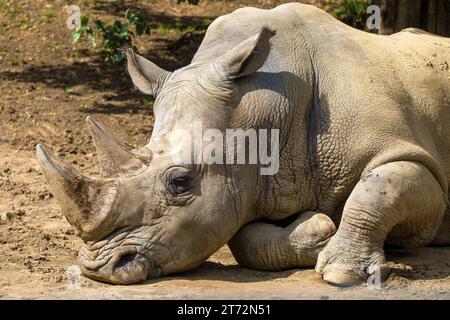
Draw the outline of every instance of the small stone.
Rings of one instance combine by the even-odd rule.
[[[68,229],[70,228],[67,229],[62,232],[66,235],[74,235],[75,233],[76,232],[72,229]]]
[[[3,212],[1,216],[1,220],[5,222],[7,222],[11,220],[14,215],[14,213],[9,211],[5,212]]]
[[[139,133],[144,134],[149,134],[150,132],[150,130],[146,128],[140,128],[136,131]]]
[[[38,196],[40,200],[47,200],[53,197],[53,193],[52,195],[51,193],[47,191],[48,192],[40,192]]]

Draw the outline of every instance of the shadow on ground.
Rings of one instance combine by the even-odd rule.
[[[391,249],[386,252],[387,260],[392,262],[391,275],[413,281],[434,280],[444,280],[450,278],[450,267],[448,259],[441,260],[440,257],[448,252],[448,248],[427,248],[417,249]],[[190,281],[203,280],[223,281],[237,283],[247,283],[264,282],[289,278],[297,272],[304,269],[294,269],[282,271],[261,271],[244,268],[235,263],[233,264],[224,264],[211,261],[208,261],[203,263],[198,267],[190,271],[175,275],[167,276],[161,278],[149,280],[141,284],[153,284],[170,280],[186,280]],[[322,281],[320,276],[317,273],[317,281]]]
[[[450,279],[450,264],[448,259],[441,259],[448,251],[448,247],[426,247],[428,248],[412,249],[390,249],[386,251],[386,260],[398,262],[401,265],[395,265],[391,267],[391,272],[400,277],[410,280],[423,280],[446,279]]]
[[[85,111],[91,113],[124,113],[145,108],[139,101],[144,98],[134,87],[127,73],[125,63],[112,63],[104,62],[100,56],[96,55],[87,62],[75,62],[71,64],[60,64],[56,65],[48,64],[28,67],[21,71],[6,71],[0,72],[0,80],[7,80],[25,83],[43,85],[47,87],[64,89],[77,86],[82,86],[94,91],[104,93],[102,97],[105,102],[101,103],[96,102],[92,107]],[[144,14],[151,23],[153,30],[163,26],[168,29],[174,28],[180,31],[180,36],[173,41],[164,37],[152,36],[152,40],[158,47],[139,53],[164,69],[172,71],[190,63],[202,40],[208,24],[212,21],[213,17],[182,16],[178,17],[161,14],[150,14],[144,10]],[[110,13],[116,11],[121,14],[126,11],[120,5],[121,1],[115,1],[116,6],[107,7],[104,1],[98,1],[98,10],[104,10]],[[82,50],[81,55],[88,56],[87,50]],[[115,106],[112,102],[121,102],[121,107]],[[147,97],[150,103],[154,100],[150,97]]]
[[[223,281],[239,283],[263,282],[286,278],[287,278],[299,270],[295,269],[290,270],[273,272],[265,271],[259,271],[245,268],[238,265],[226,265],[215,262],[208,261],[203,263],[198,267],[190,271],[175,275],[168,276],[156,279],[151,279],[141,284],[153,284],[173,279],[194,281],[197,280],[204,280]]]

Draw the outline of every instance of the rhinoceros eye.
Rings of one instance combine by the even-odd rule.
[[[170,184],[171,190],[172,188],[171,193],[173,193],[180,194],[186,192],[188,189],[188,183],[187,179],[183,178],[178,178],[173,180],[172,180]]]
[[[192,179],[190,176],[190,171],[184,168],[173,168],[168,175],[167,188],[169,192],[173,195],[177,195],[185,193],[191,189],[192,185]]]

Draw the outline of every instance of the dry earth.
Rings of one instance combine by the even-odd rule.
[[[68,288],[66,268],[76,263],[76,256],[80,241],[74,236],[74,231],[64,219],[39,169],[33,147],[39,142],[44,143],[57,152],[59,156],[91,174],[97,174],[95,151],[84,124],[85,117],[90,114],[112,128],[131,143],[143,145],[151,134],[153,119],[151,108],[152,102],[133,90],[123,66],[103,63],[95,51],[84,45],[73,47],[70,42],[70,32],[64,26],[67,15],[63,9],[67,1],[0,0],[0,229],[0,299],[21,298],[117,298],[132,299],[174,298],[297,299],[450,299],[450,248],[426,248],[412,251],[400,250],[388,253],[388,260],[392,262],[393,272],[382,290],[363,286],[347,289],[334,288],[326,284],[311,270],[294,270],[282,272],[261,272],[240,268],[233,259],[228,249],[224,247],[199,268],[187,273],[131,286],[112,286],[82,278],[80,289]],[[170,70],[188,63],[204,31],[186,34],[187,26],[207,24],[216,16],[245,5],[268,7],[283,1],[201,1],[200,6],[178,5],[168,1],[141,1],[147,4],[139,6],[154,23],[152,33],[136,42],[139,51]],[[137,1],[79,1],[83,13],[108,19],[120,16],[128,5],[135,5]]]

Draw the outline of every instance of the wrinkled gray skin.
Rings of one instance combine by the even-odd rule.
[[[143,92],[157,97],[154,105],[155,123],[150,142],[143,148],[133,149],[91,118],[87,119],[97,148],[102,178],[87,177],[59,161],[40,144],[37,153],[44,173],[67,219],[78,231],[84,243],[78,256],[82,271],[87,277],[113,283],[128,284],[194,268],[227,242],[240,265],[268,270],[315,266],[327,282],[339,285],[352,285],[368,277],[370,265],[384,267],[383,243],[405,247],[420,247],[428,244],[445,245],[450,244],[450,226],[447,202],[450,171],[450,71],[438,67],[440,62],[450,62],[450,40],[410,29],[388,37],[360,32],[339,22],[319,9],[302,4],[286,4],[271,10],[244,8],[219,18],[213,22],[191,64],[172,73],[165,71],[126,48],[128,69],[134,84]],[[280,128],[280,170],[275,176],[260,176],[259,165],[225,165],[211,164],[183,165],[172,160],[189,143],[183,130],[192,132],[193,121],[202,121],[204,128]]]

